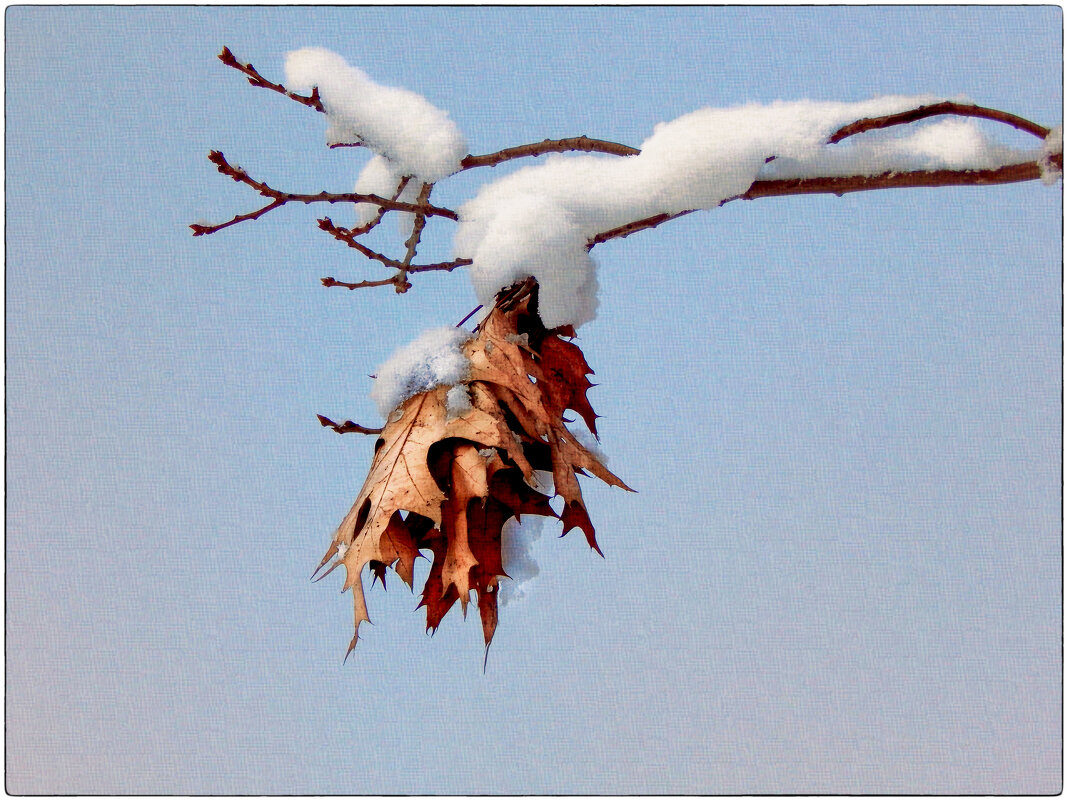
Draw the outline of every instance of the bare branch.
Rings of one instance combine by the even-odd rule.
[[[322,415],[316,415],[322,426],[331,428],[339,434],[352,433],[357,433],[373,435],[377,435],[382,432],[382,428],[370,428],[357,424],[350,420],[347,420],[342,423],[337,423]]]
[[[831,193],[839,196],[852,192],[897,188],[994,185],[1027,181],[1039,179],[1042,173],[1041,166],[1033,161],[991,169],[977,170],[944,170],[901,172],[889,172],[874,176],[822,177],[757,181],[743,195],[727,199],[723,203],[737,199],[750,200],[763,197],[803,194]],[[1058,166],[1063,162],[1059,154],[1052,157],[1051,161]]]
[[[431,205],[418,206],[414,204],[391,200],[374,194],[350,193],[330,193],[324,191],[314,194],[282,193],[278,195],[286,202],[295,202],[307,204],[324,202],[332,204],[341,203],[359,203],[363,202],[375,204],[389,211],[398,211],[416,213],[422,212],[425,216],[437,216],[458,222],[458,216],[456,212],[450,209]]]
[[[624,156],[638,155],[640,150],[623,144],[602,140],[590,139],[586,135],[557,140],[550,140],[509,148],[489,154],[477,156],[469,155],[461,161],[461,171],[481,167],[492,167],[509,160],[526,157],[536,157],[543,154],[558,152],[596,152]]]
[[[339,281],[332,277],[327,276],[321,279],[323,287],[340,287],[352,290],[370,287],[393,285],[395,286],[395,278],[382,279],[374,281],[365,281],[354,283]]]
[[[473,260],[465,258],[458,258],[451,261],[420,265],[412,265],[406,271],[410,273],[415,273],[435,271],[441,271],[450,272],[457,268],[471,265]]]
[[[313,88],[311,96],[303,96],[289,91],[282,84],[276,84],[266,80],[250,63],[242,63],[235,58],[229,48],[224,46],[218,57],[223,63],[245,74],[250,84],[257,87],[269,89],[279,93],[297,102],[314,109],[321,113],[325,113],[317,88]]]
[[[588,251],[598,244],[617,238],[624,238],[639,231],[656,227],[664,223],[695,212],[696,208],[673,214],[663,213],[628,223],[622,226],[600,233],[589,239],[586,246]]]
[[[219,172],[237,182],[248,185],[264,196],[277,198],[283,194],[272,189],[264,183],[256,181],[243,169],[235,165],[230,165],[221,151],[211,150],[208,156],[209,161],[214,164]]]
[[[352,233],[348,230],[337,226],[328,218],[323,218],[318,221],[320,229],[328,233],[336,239],[359,251],[368,258],[379,262],[386,266],[396,270],[410,272],[451,271],[459,267],[470,265],[473,260],[461,258],[452,261],[421,265],[412,265],[406,266],[401,262],[374,251],[357,241]]]
[[[313,194],[282,192],[254,179],[243,169],[229,164],[220,151],[210,151],[209,159],[221,173],[256,190],[259,194],[275,201],[267,206],[249,214],[240,215],[225,223],[218,225],[195,224],[190,226],[195,236],[209,234],[239,222],[256,219],[274,209],[291,202],[307,204],[316,203],[371,203],[386,211],[402,211],[457,220],[459,215],[450,209],[438,207],[428,204],[410,204],[372,194],[354,193],[329,193],[324,191]]]
[[[221,152],[213,151],[208,158],[218,165],[219,172],[227,174],[235,180],[251,186],[264,196],[279,199],[286,203],[293,202],[308,204],[322,202],[333,204],[342,202],[349,203],[358,203],[363,202],[375,204],[388,211],[399,211],[415,213],[421,212],[428,216],[438,216],[457,221],[459,216],[453,210],[426,204],[420,205],[402,202],[367,193],[330,193],[323,191],[315,194],[282,192],[271,188],[264,183],[251,179],[245,171],[227,164]]]
[[[949,115],[987,119],[1003,123],[1045,140],[1051,130],[1019,116],[1002,111],[969,104],[964,104],[951,101],[944,102],[923,106],[896,114],[873,118],[866,118],[847,124],[834,133],[828,140],[828,144],[834,144],[848,137],[864,132],[913,122],[933,116]]]
[[[379,262],[386,266],[400,271],[404,270],[403,263],[372,250],[356,239],[356,234],[349,230],[337,226],[328,218],[322,218],[317,221],[320,229],[359,252],[366,257]]]
[[[379,206],[375,217],[367,223],[365,225],[350,229],[350,233],[354,236],[359,236],[368,233],[376,227],[382,220],[386,212],[385,207]],[[412,176],[404,176],[401,179],[397,188],[391,197],[391,201],[397,201],[403,192],[410,180]]]
[[[402,263],[404,269],[410,267],[418,246],[426,220],[425,215],[421,212],[417,212],[414,217],[412,232],[409,238],[405,243],[406,253]],[[423,183],[416,200],[416,205],[423,207],[428,201],[433,187],[432,183]]]
[[[211,234],[238,223],[250,220],[254,220],[280,206],[283,205],[283,201],[276,200],[256,211],[245,214],[238,215],[225,223],[214,225],[208,225],[196,223],[189,226],[193,231],[193,236],[198,236]]]

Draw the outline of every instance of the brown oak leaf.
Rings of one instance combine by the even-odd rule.
[[[406,399],[389,417],[376,443],[369,474],[348,515],[344,518],[316,572],[331,563],[324,576],[339,566],[346,567],[345,589],[353,589],[355,630],[348,652],[356,646],[361,622],[369,620],[360,576],[364,567],[384,585],[387,566],[412,586],[415,557],[429,550],[432,566],[421,594],[420,607],[426,607],[427,631],[434,632],[449,609],[459,600],[465,617],[471,592],[475,591],[487,649],[498,624],[497,596],[500,578],[508,579],[501,557],[501,539],[505,523],[524,514],[561,518],[564,534],[576,527],[583,531],[590,546],[600,552],[576,476],[590,474],[609,484],[630,490],[565,425],[564,412],[574,410],[594,433],[596,416],[587,398],[591,371],[579,347],[563,337],[575,335],[571,329],[546,330],[536,314],[537,285],[530,280],[501,294],[497,304],[462,349],[470,365],[465,383],[472,406],[458,415],[449,416],[446,396],[451,387],[439,386]],[[536,471],[551,472],[554,492],[563,500],[563,511],[558,515],[541,489]]]

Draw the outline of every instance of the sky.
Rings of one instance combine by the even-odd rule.
[[[6,787],[9,794],[1056,793],[1062,789],[1061,540],[1061,184],[907,190],[734,202],[597,248],[601,308],[577,340],[597,375],[590,395],[609,466],[637,495],[586,481],[583,491],[605,558],[547,523],[533,553],[541,572],[503,612],[484,673],[479,621],[452,611],[432,638],[400,582],[367,590],[371,621],[346,664],[352,609],[337,573],[316,584],[308,579],[363,482],[374,441],[321,429],[315,414],[378,425],[368,374],[424,329],[457,323],[477,302],[464,274],[418,275],[409,294],[323,288],[320,277],[354,281],[385,276],[315,228],[323,208],[288,208],[204,238],[186,227],[258,208],[258,196],[217,173],[206,157],[215,148],[258,178],[290,191],[350,191],[367,154],[325,147],[322,115],[248,83],[214,58],[224,45],[277,81],[287,52],[308,45],[331,48],[381,83],[411,88],[451,115],[475,153],[580,133],[637,146],[658,123],[701,107],[800,99],[857,101],[881,94],[959,95],[1051,126],[1062,122],[1062,15],[1059,7],[399,8],[20,7],[6,9]],[[455,208],[508,166],[443,180],[434,201]],[[429,225],[421,258],[451,258],[449,223]],[[402,247],[388,219],[382,247]]]

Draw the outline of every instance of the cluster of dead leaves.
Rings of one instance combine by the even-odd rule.
[[[565,411],[575,411],[596,435],[596,416],[586,396],[591,371],[569,329],[545,330],[536,313],[537,285],[529,281],[505,293],[463,349],[471,365],[466,387],[472,404],[466,412],[451,416],[446,396],[450,387],[437,387],[407,399],[390,416],[377,441],[369,474],[352,508],[339,527],[316,573],[331,563],[325,574],[342,565],[347,573],[344,589],[353,589],[355,631],[348,652],[356,646],[361,622],[369,620],[360,575],[365,564],[383,584],[389,566],[411,587],[415,560],[426,549],[433,555],[420,606],[426,608],[427,630],[432,632],[458,599],[466,616],[471,590],[475,590],[487,648],[497,626],[497,596],[500,578],[507,577],[502,564],[501,529],[510,518],[528,514],[560,518],[565,533],[578,526],[591,546],[600,553],[576,476],[591,474],[612,485],[630,489],[575,438],[565,425]],[[564,501],[560,515],[549,506],[549,496],[540,491],[536,471],[551,471],[555,493]]]

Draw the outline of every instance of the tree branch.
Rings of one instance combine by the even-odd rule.
[[[328,276],[320,279],[323,287],[340,287],[352,290],[370,287],[380,286],[395,285],[395,278],[382,279],[374,281],[365,281],[354,283],[339,281],[332,277]]]
[[[494,153],[477,156],[468,155],[461,162],[461,171],[481,167],[492,167],[509,160],[526,157],[536,157],[543,154],[558,152],[598,152],[614,155],[627,156],[640,154],[640,150],[626,145],[604,140],[591,139],[584,136],[553,140],[546,139],[541,142],[528,144],[505,149]]]
[[[411,236],[405,243],[406,253],[402,263],[403,270],[409,268],[416,252],[426,220],[425,216],[421,210],[415,214]],[[423,183],[416,200],[416,205],[421,208],[427,205],[433,187],[432,183]]]
[[[322,426],[331,428],[339,434],[352,433],[357,433],[373,435],[377,435],[382,432],[382,428],[371,428],[359,425],[348,419],[342,423],[337,423],[318,413],[317,417]]]
[[[354,284],[338,281],[332,277],[321,279],[324,286],[330,287],[337,286],[352,289],[393,284],[398,293],[404,293],[412,286],[406,279],[407,274],[434,271],[445,271],[450,272],[456,268],[473,264],[471,259],[459,258],[452,261],[418,265],[398,261],[372,250],[356,239],[352,231],[337,226],[328,218],[323,218],[318,221],[320,229],[359,252],[367,258],[378,262],[397,271],[393,277],[376,281],[366,281]]]
[[[423,265],[412,265],[427,217],[438,216],[458,221],[458,214],[451,209],[436,207],[428,203],[432,185],[424,183],[415,204],[398,201],[411,177],[403,178],[392,198],[356,193],[329,193],[305,194],[282,192],[252,178],[242,169],[229,165],[221,152],[212,151],[209,158],[223,174],[249,186],[272,201],[265,206],[217,225],[191,224],[194,236],[206,235],[247,220],[254,220],[287,203],[344,202],[377,204],[377,215],[365,225],[349,229],[339,228],[328,217],[318,220],[320,228],[372,260],[396,271],[392,278],[355,283],[343,282],[330,277],[322,279],[323,286],[352,289],[393,284],[397,292],[404,292],[411,286],[406,277],[409,273],[439,270],[448,271],[471,264],[470,258]],[[879,189],[999,184],[1033,180],[1042,177],[1045,163],[1062,170],[1063,156],[1059,153],[1044,156],[1043,163],[1025,163],[984,170],[951,170],[888,172],[874,176],[820,176],[798,179],[756,180],[746,192],[719,202],[803,194],[842,194]],[[1050,129],[1008,112],[954,101],[944,101],[881,117],[864,118],[840,127],[826,141],[831,145],[860,133],[914,122],[934,116],[949,115],[994,120],[1046,140]],[[621,156],[639,155],[640,149],[614,142],[582,136],[520,145],[484,155],[468,155],[460,162],[460,171],[494,166],[510,160],[562,152],[595,152]],[[370,249],[356,239],[378,225],[387,211],[409,212],[416,215],[403,259],[398,261]],[[223,63],[245,74],[252,85],[273,90],[320,112],[324,112],[317,88],[307,97],[290,92],[282,85],[269,82],[250,64],[240,63],[225,46],[219,57]],[[587,250],[612,239],[623,238],[692,213],[694,209],[656,214],[594,235],[587,241]],[[340,143],[336,146],[359,146],[359,143]]]
[[[795,179],[756,180],[745,193],[721,201],[719,205],[735,200],[752,200],[757,198],[806,194],[833,194],[840,196],[847,193],[897,188],[994,185],[1035,180],[1041,177],[1042,171],[1038,163],[1029,162],[984,170],[952,170],[918,171],[897,173],[889,172],[874,176],[816,177]],[[588,241],[587,250],[612,239],[626,237],[638,231],[656,227],[664,223],[692,213],[698,210],[692,209],[673,214],[662,213],[597,234]],[[1057,167],[1062,167],[1063,157],[1057,153],[1050,160]]]
[[[214,225],[208,225],[196,223],[190,225],[194,236],[208,235],[238,223],[250,220],[255,220],[283,204],[281,200],[276,200],[271,203],[253,212],[238,215],[225,223]]]
[[[440,271],[451,272],[457,268],[471,265],[473,260],[465,258],[458,258],[451,261],[434,263],[421,265],[413,265],[408,268],[406,272],[413,273]]]
[[[320,229],[329,234],[337,240],[358,251],[368,259],[378,261],[385,266],[402,272],[404,268],[402,263],[370,249],[356,239],[356,235],[350,230],[336,226],[329,218],[322,218],[317,221]]]
[[[374,218],[364,225],[350,229],[350,233],[354,236],[359,236],[368,233],[376,227],[382,220],[386,212],[385,207],[379,206],[376,214]],[[403,192],[410,180],[412,176],[404,176],[401,179],[397,188],[391,197],[391,201],[397,201]]]
[[[845,125],[829,137],[828,143],[833,144],[853,135],[872,130],[910,123],[933,116],[948,115],[988,119],[1006,124],[1042,139],[1048,136],[1050,129],[1018,116],[998,110],[969,104],[964,104],[951,101],[945,101],[890,115],[873,118],[865,118]]]
[[[356,203],[364,202],[378,205],[381,210],[403,211],[431,216],[437,216],[456,221],[458,217],[455,211],[427,204],[412,204],[371,194],[353,193],[329,193],[324,191],[314,194],[309,194],[282,192],[254,179],[243,169],[229,164],[220,151],[210,151],[209,159],[221,173],[256,190],[259,194],[274,201],[266,207],[245,215],[240,215],[225,223],[217,225],[191,224],[194,236],[207,235],[240,222],[256,219],[274,209],[291,202],[307,204],[324,202],[332,204],[341,202]]]
[[[584,135],[560,140],[551,140],[519,146],[480,156],[468,155],[461,163],[461,171],[478,167],[493,166],[508,160],[554,152],[578,151],[583,152],[599,152],[617,155],[636,155],[639,150],[618,143],[591,139]],[[321,113],[326,113],[316,86],[309,97],[289,91],[284,85],[268,81],[249,63],[242,63],[234,56],[228,47],[224,46],[218,57],[223,63],[245,74],[250,84],[257,87],[272,90]],[[342,142],[329,145],[330,148],[353,147],[363,147],[361,142]]]
[[[986,107],[953,101],[943,101],[896,114],[858,120],[844,126],[829,137],[828,144],[834,144],[859,133],[913,122],[933,116],[948,115],[979,118],[1000,122],[1045,140],[1050,129],[1014,114]],[[461,162],[460,171],[481,167],[492,167],[509,160],[557,152],[597,152],[621,156],[638,155],[640,150],[624,144],[582,136],[527,144],[482,155],[468,155]],[[303,96],[288,90],[285,86],[268,81],[249,63],[241,63],[225,45],[218,57],[223,63],[245,74],[251,85],[272,90],[322,113],[326,113],[315,86],[310,96]],[[331,148],[364,146],[359,142],[330,144]]]
[[[990,169],[976,170],[937,170],[931,171],[889,172],[874,176],[818,177],[798,179],[783,179],[756,181],[746,193],[723,201],[720,205],[735,199],[751,200],[762,197],[825,193],[840,195],[852,192],[899,188],[994,185],[1028,181],[1039,179],[1042,173],[1041,166],[1033,161]],[[1063,156],[1056,154],[1050,160],[1060,168]]]

